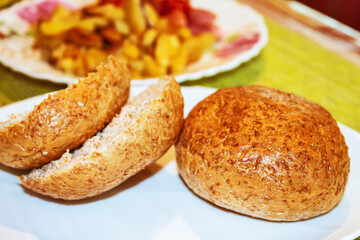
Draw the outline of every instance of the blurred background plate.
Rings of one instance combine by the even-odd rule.
[[[209,51],[204,54],[202,58],[186,67],[183,73],[176,76],[178,81],[194,80],[215,75],[221,72],[228,71],[237,67],[243,63],[248,61],[259,54],[261,50],[268,42],[268,32],[263,17],[250,7],[235,0],[192,0],[191,3],[194,7],[208,10],[216,14],[215,24],[220,28],[221,38],[216,44],[214,51]],[[46,62],[43,61],[38,51],[32,49],[33,37],[26,34],[29,24],[23,20],[17,15],[17,11],[23,7],[28,5],[30,1],[25,1],[14,5],[9,9],[5,9],[0,15],[0,21],[3,23],[0,28],[5,30],[10,27],[16,30],[18,34],[7,39],[0,39],[0,62],[11,69],[37,79],[47,80],[58,83],[70,83],[78,78],[55,69]],[[227,57],[216,57],[214,53],[216,49],[226,45],[232,36],[241,35],[247,36],[245,34],[259,34],[259,40],[249,49]],[[132,80],[135,85],[148,85],[155,82],[157,78],[149,78],[140,80]],[[44,1],[42,0],[32,0],[31,3]]]

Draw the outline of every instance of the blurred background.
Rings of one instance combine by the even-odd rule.
[[[298,1],[331,17],[355,29],[360,30],[360,0],[304,0],[298,0]]]
[[[360,31],[360,0],[297,0],[300,2],[329,16],[351,27]],[[0,0],[0,7],[5,6],[14,2],[18,0]],[[178,0],[173,0],[176,1]],[[283,0],[278,0],[281,1]]]

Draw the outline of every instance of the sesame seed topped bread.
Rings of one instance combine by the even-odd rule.
[[[294,221],[311,218],[328,212],[341,201],[348,178],[350,163],[347,146],[336,122],[327,110],[319,105],[296,95],[261,86],[240,86],[219,90],[195,106],[186,119],[182,132],[176,147],[177,163],[179,172],[184,181],[196,194],[217,205],[253,217],[276,221]]]
[[[65,153],[59,160],[53,161],[39,169],[34,170],[29,174],[21,177],[22,185],[38,193],[55,198],[70,200],[81,199],[94,196],[115,187],[159,158],[176,142],[183,123],[183,108],[184,104],[179,85],[174,78],[169,77],[159,80],[157,84],[150,86],[147,90],[132,98],[128,102],[122,109],[119,115],[113,118],[109,125],[96,135],[85,142],[82,147],[71,153]]]
[[[4,164],[11,167],[23,169],[28,169],[41,166],[59,157],[68,150],[75,148],[102,129],[120,110],[127,100],[129,95],[130,81],[130,75],[126,65],[114,57],[109,56],[107,65],[103,64],[98,67],[96,72],[89,73],[87,77],[72,85],[65,89],[50,95],[32,110],[31,112],[11,117],[9,121],[0,124],[0,163]]]

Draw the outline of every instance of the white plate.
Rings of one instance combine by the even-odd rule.
[[[236,34],[259,33],[260,37],[259,41],[250,49],[227,58],[219,58],[208,52],[199,60],[187,67],[183,73],[175,77],[180,82],[187,80],[193,80],[215,75],[220,72],[231,70],[248,61],[259,54],[260,50],[268,43],[268,35],[267,28],[261,15],[248,6],[241,4],[235,0],[192,0],[191,4],[195,7],[209,10],[217,15],[215,22],[221,31],[223,38],[220,42],[216,44],[219,48],[225,44],[228,36]],[[8,32],[12,29],[17,31],[19,34],[7,39],[0,40],[0,62],[14,70],[38,79],[48,80],[59,83],[68,83],[76,80],[76,77],[64,73],[55,69],[47,63],[42,60],[39,51],[32,49],[33,42],[34,38],[25,34],[30,25],[20,18],[16,13],[24,7],[45,0],[28,0],[16,4],[10,8],[0,12],[0,20],[2,23],[0,26],[0,32]],[[78,7],[80,5],[94,0],[60,0],[69,5]],[[142,80],[132,80],[135,85],[148,85],[156,82],[155,77]]]
[[[18,179],[11,172],[19,173],[3,167],[0,173],[0,240],[4,236],[14,236],[20,239],[71,239],[246,239],[352,239],[360,235],[360,134],[341,124],[339,125],[349,147],[349,152],[351,159],[351,172],[343,200],[337,207],[327,214],[309,220],[291,223],[279,223],[260,220],[234,213],[214,206],[194,195],[183,183],[177,173],[173,149],[157,162],[111,191],[91,199],[71,202],[50,199],[28,192],[22,188]],[[197,102],[212,93],[214,89],[196,87],[184,88],[182,90],[185,100],[185,113],[187,114]],[[37,97],[0,108],[1,121],[9,113],[31,108],[34,103],[38,103],[44,97]],[[142,89],[133,87],[132,91],[133,95]]]

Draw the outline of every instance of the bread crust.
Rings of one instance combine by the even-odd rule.
[[[56,161],[44,166],[43,169],[39,169],[30,174],[21,177],[22,184],[26,187],[38,193],[55,198],[59,198],[69,200],[81,199],[94,196],[113,188],[141,170],[162,156],[176,141],[180,132],[183,122],[183,98],[181,94],[180,87],[174,78],[167,78],[161,80],[147,92],[156,91],[157,86],[165,84],[164,88],[134,119],[130,114],[124,115],[129,104],[126,104],[120,114],[104,129],[103,134],[107,134],[113,130],[107,128],[120,124],[125,124],[124,128],[120,127],[121,132],[110,140],[102,139],[98,144],[102,148],[77,156],[77,153],[73,154],[66,154]],[[138,96],[129,101],[137,105],[143,105]],[[87,141],[79,151],[86,151],[88,142],[94,141],[97,136]],[[52,164],[66,165],[57,170],[52,169]],[[126,119],[131,121],[124,123],[120,123]],[[65,162],[73,162],[68,164]]]
[[[68,150],[70,150],[78,146],[96,133],[118,113],[127,100],[129,95],[130,81],[130,74],[125,64],[114,57],[110,56],[107,64],[100,65],[95,73],[89,73],[87,77],[72,85],[65,89],[50,95],[32,110],[23,121],[16,123],[0,129],[0,162],[11,167],[23,169],[28,169],[41,166],[59,157]]]
[[[322,106],[298,96],[262,86],[239,86],[220,90],[202,101],[192,110],[186,120],[180,137],[176,147],[177,163],[180,175],[188,186],[197,194],[211,202],[222,207],[244,214],[259,218],[276,221],[294,221],[311,218],[327,212],[336,206],[342,198],[348,178],[350,167],[350,160],[347,146],[335,120]]]

